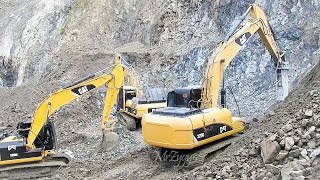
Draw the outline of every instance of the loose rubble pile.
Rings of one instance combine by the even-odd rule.
[[[291,93],[287,99],[264,118],[260,120],[255,119],[239,141],[229,146],[224,152],[214,155],[214,157],[202,166],[177,177],[177,179],[257,179],[281,179],[285,180],[296,179],[320,179],[320,78],[320,63],[301,81],[300,87]]]
[[[277,177],[281,177],[283,179],[303,179],[307,178],[312,179],[311,173],[314,171],[314,167],[320,165],[320,159],[316,157],[320,154],[320,92],[316,89],[309,92],[312,99],[306,106],[299,110],[297,109],[296,118],[291,120],[285,125],[278,130],[278,132],[271,135],[260,143],[261,153],[263,161],[266,165],[263,169],[266,173],[266,175],[272,173],[273,179],[277,179]],[[257,144],[260,140],[256,140]]]

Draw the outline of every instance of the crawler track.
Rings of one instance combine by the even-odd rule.
[[[59,169],[61,167],[65,166],[70,162],[70,158],[68,155],[64,154],[58,154],[49,157],[39,162],[29,163],[25,163],[21,164],[11,165],[0,167],[0,175],[1,179],[23,179],[38,178],[51,176],[54,174],[55,170]]]

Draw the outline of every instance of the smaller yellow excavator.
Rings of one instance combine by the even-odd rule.
[[[143,116],[142,123],[142,133],[144,142],[157,147],[178,150],[190,150],[208,144],[202,153],[202,157],[222,147],[231,143],[235,139],[229,138],[229,140],[224,142],[223,146],[217,141],[225,138],[230,137],[244,131],[243,119],[238,117],[233,117],[230,111],[226,108],[224,83],[223,74],[229,64],[255,33],[258,33],[264,45],[271,55],[277,70],[277,76],[281,82],[282,98],[288,94],[287,70],[284,55],[278,48],[270,26],[266,16],[261,8],[257,5],[251,5],[240,19],[231,29],[223,41],[209,60],[202,82],[202,86],[198,87],[187,87],[176,89],[168,94],[167,100],[168,104],[168,108],[161,108]],[[217,106],[219,90],[221,95],[221,104],[222,108]],[[245,21],[245,19],[250,12],[252,18]],[[223,88],[220,90],[220,84]]]
[[[68,156],[60,155],[55,153],[56,143],[56,136],[53,122],[49,117],[60,108],[81,96],[95,89],[104,85],[107,87],[107,92],[104,101],[104,105],[101,125],[103,133],[103,140],[100,147],[103,150],[109,150],[115,148],[119,142],[117,133],[111,132],[116,121],[109,120],[112,108],[115,104],[117,100],[117,96],[120,89],[123,85],[125,79],[125,75],[128,71],[127,67],[119,63],[119,58],[118,54],[115,58],[115,63],[111,74],[107,74],[103,73],[107,68],[79,80],[65,87],[50,95],[41,103],[38,106],[34,113],[32,122],[25,121],[18,123],[17,130],[17,135],[11,136],[2,135],[0,141],[0,171],[31,167],[43,167],[60,166],[68,163],[69,161]]]
[[[127,86],[122,87],[119,92],[117,106],[117,119],[124,125],[125,125],[128,130],[132,131],[136,130],[139,125],[144,114],[149,113],[156,109],[160,108],[167,107],[166,98],[166,94],[163,88],[155,88],[147,89],[145,95],[140,88],[140,85],[138,77],[133,68],[131,68],[126,75],[126,82]],[[129,64],[124,60],[126,59],[121,57],[122,62],[120,63]]]

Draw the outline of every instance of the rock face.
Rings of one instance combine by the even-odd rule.
[[[57,73],[68,72],[61,78],[77,78],[69,75],[74,73],[70,66],[83,67],[89,61],[85,58],[77,59],[77,63],[65,61],[70,57],[64,55],[68,52],[83,53],[89,55],[103,53],[126,52],[129,58],[129,62],[141,75],[144,87],[156,86],[172,88],[194,84],[200,84],[203,70],[213,50],[224,37],[235,18],[243,13],[249,5],[255,2],[261,5],[267,13],[274,31],[279,47],[286,52],[286,58],[291,64],[290,76],[291,86],[294,87],[297,82],[296,78],[316,63],[319,52],[319,6],[318,0],[304,1],[280,1],[248,0],[235,3],[231,1],[221,1],[199,0],[188,1],[178,0],[169,1],[161,0],[154,2],[150,1],[98,0],[93,2],[86,0],[66,1],[68,0],[50,1],[33,0],[27,3],[16,1],[5,1],[5,8],[1,8],[0,30],[0,41],[2,45],[0,55],[5,66],[0,67],[1,85],[6,86],[12,86],[19,85],[32,77],[37,80],[43,76],[50,77]],[[256,114],[261,114],[274,104],[276,96],[275,69],[270,56],[256,35],[240,54],[235,59],[226,71],[226,85],[234,94],[238,103],[242,116],[252,116]],[[238,113],[233,96],[228,91],[227,101],[231,110]],[[57,49],[59,58],[52,54],[59,39],[62,34],[62,41]],[[64,27],[66,16],[68,20]]]
[[[12,1],[7,0],[1,1],[0,18],[0,86],[5,86],[9,87],[14,86],[18,86],[32,77],[36,77],[38,79],[43,75],[48,73],[46,71],[49,65],[53,52],[59,41],[60,34],[62,30],[71,1],[67,0],[32,0],[27,2],[15,0]]]
[[[284,125],[280,130],[279,128],[278,134],[283,134],[283,137],[278,139],[273,143],[278,143],[283,144],[282,149],[275,158],[270,161],[266,162],[265,159],[265,154],[262,150],[266,148],[261,147],[261,155],[265,163],[277,163],[283,164],[281,171],[281,179],[305,179],[307,175],[309,179],[311,174],[310,172],[312,169],[319,166],[319,161],[314,162],[320,154],[319,145],[319,141],[316,134],[318,125],[314,126],[315,122],[305,123],[306,119],[302,118],[314,119],[314,111],[316,114],[320,113],[318,108],[320,103],[320,98],[318,98],[318,89],[314,89],[310,91],[311,99],[307,101],[303,111],[300,110],[298,115],[296,119],[291,120],[288,124]],[[269,138],[262,141],[263,142],[270,141],[270,138],[275,139],[271,135]],[[270,149],[273,147],[269,144]],[[315,177],[311,177],[316,179]]]

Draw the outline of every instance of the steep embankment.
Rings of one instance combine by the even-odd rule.
[[[26,82],[31,78],[37,80],[44,76],[43,75],[48,74],[51,65],[50,62],[54,51],[59,41],[61,31],[67,15],[70,9],[71,1],[67,0],[33,0],[29,1],[13,0],[0,0],[0,50],[0,86],[10,87],[18,86]]]

